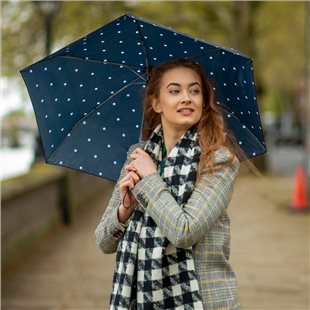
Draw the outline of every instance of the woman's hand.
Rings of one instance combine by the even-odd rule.
[[[141,179],[148,175],[157,171],[156,167],[150,155],[140,148],[136,148],[131,154],[130,156],[131,160],[132,160],[130,164],[126,166],[126,170],[128,171],[135,172]]]

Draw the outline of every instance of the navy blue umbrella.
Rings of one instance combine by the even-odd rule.
[[[266,148],[257,103],[252,60],[236,51],[215,45],[132,15],[126,14],[93,32],[22,70],[21,73],[27,87],[34,109],[43,146],[46,162],[79,170],[111,180],[117,180],[130,145],[139,142],[143,119],[142,102],[148,69],[163,62],[179,58],[193,58],[203,66],[215,88],[219,106],[231,131],[246,154],[249,158],[266,153]]]

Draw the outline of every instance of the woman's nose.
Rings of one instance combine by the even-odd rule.
[[[191,102],[190,95],[187,91],[184,91],[183,93],[182,102]]]

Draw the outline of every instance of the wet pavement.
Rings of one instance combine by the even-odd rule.
[[[229,214],[231,218],[231,263],[237,275],[241,305],[244,310],[252,309],[263,310],[309,310],[309,213],[294,213],[289,210],[289,203],[293,194],[293,179],[289,177],[270,177],[262,178],[241,176],[237,179],[234,195],[229,208]],[[101,254],[93,239],[93,233],[101,216],[112,189],[108,189],[101,200],[84,208],[78,217],[70,227],[62,227],[42,240],[31,253],[26,255],[2,277],[2,309],[11,310],[61,310],[91,310],[108,309],[109,297],[111,287],[115,256]]]

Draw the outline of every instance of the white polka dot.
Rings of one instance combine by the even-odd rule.
[[[44,70],[47,71],[47,67],[45,67]],[[32,71],[31,70],[31,72],[32,72]]]
[[[50,86],[53,86],[53,83],[50,83]]]
[[[120,118],[116,118],[117,121],[120,121]]]
[[[109,148],[112,146],[109,144],[106,146]]]
[[[126,137],[126,134],[124,133],[123,132],[122,137]]]
[[[59,161],[59,164],[62,165],[63,163],[63,161]]]
[[[103,127],[102,130],[105,131],[106,131],[106,127]]]
[[[99,157],[95,154],[94,153],[94,158],[98,158]]]
[[[117,161],[114,161],[113,164],[116,165],[117,163]]]
[[[242,141],[239,141],[239,145],[242,145]]]
[[[82,170],[83,170],[83,166],[80,166],[79,169]]]
[[[64,131],[64,128],[61,128],[61,131]]]
[[[88,138],[87,141],[90,142],[91,142],[91,138]]]
[[[79,70],[77,68],[73,71],[78,72]]]
[[[66,86],[67,86],[67,85],[66,81],[63,85]]]
[[[81,87],[83,87],[83,84],[78,85]]]
[[[77,151],[77,149],[74,149],[75,154]]]
[[[256,153],[254,152],[251,154],[254,156],[256,156]]]
[[[102,176],[102,172],[99,172],[99,176]]]
[[[83,125],[86,125],[86,121],[83,121]]]

